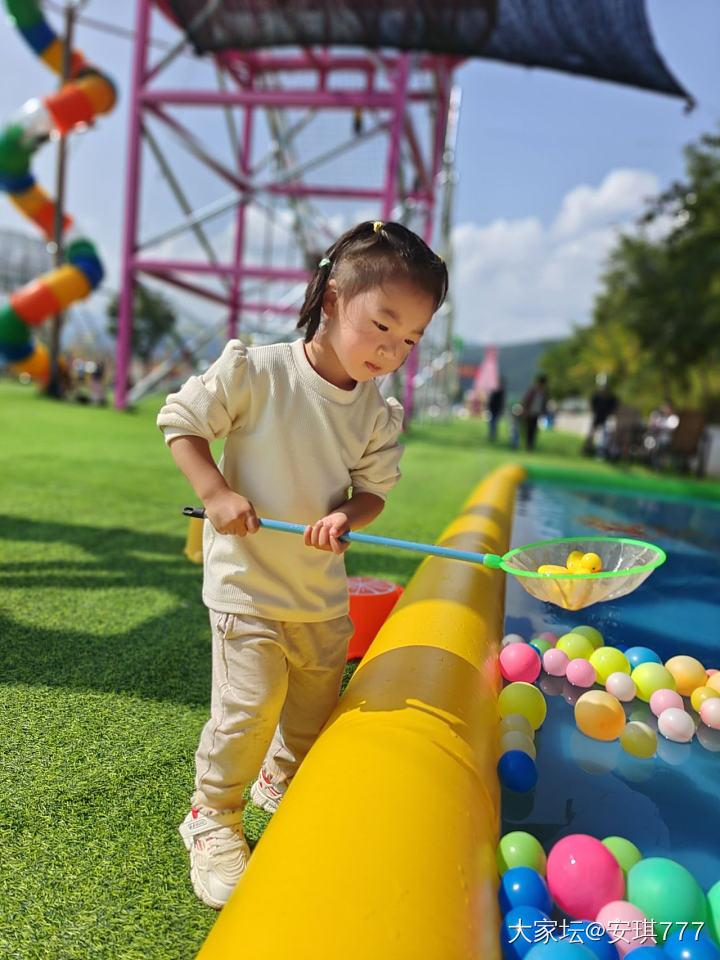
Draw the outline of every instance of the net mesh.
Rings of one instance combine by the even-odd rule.
[[[185,31],[197,53],[281,46],[346,46],[413,50],[464,57],[479,57],[593,77],[691,99],[666,68],[655,47],[647,22],[643,0],[490,0],[331,0],[155,0]]]
[[[550,541],[531,545],[511,552],[504,557],[501,566],[504,571],[514,575],[525,590],[538,599],[549,602],[568,610],[578,610],[596,603],[616,599],[634,591],[665,559],[665,553],[656,546],[639,541],[616,538]],[[549,564],[564,566],[568,555],[573,550],[596,553],[602,560],[602,573],[579,575],[537,575],[538,566]]]

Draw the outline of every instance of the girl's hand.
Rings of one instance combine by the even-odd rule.
[[[217,532],[221,534],[232,534],[243,537],[247,534],[257,533],[259,526],[259,522],[252,503],[240,494],[228,489],[217,493],[206,499],[204,504],[207,517]]]
[[[305,545],[342,555],[349,546],[348,542],[339,541],[339,537],[349,531],[350,527],[347,515],[339,510],[326,516],[315,523],[306,527],[304,533],[304,539]]]

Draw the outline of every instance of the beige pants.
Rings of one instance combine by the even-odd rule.
[[[196,757],[196,791],[192,803],[218,810],[232,810],[243,806],[242,792],[255,778],[264,763],[280,788],[290,781],[337,703],[349,642],[354,628],[349,617],[314,623],[282,622],[209,610],[212,633],[212,678],[211,717],[203,729]]]

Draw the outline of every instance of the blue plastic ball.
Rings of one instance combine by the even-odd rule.
[[[665,941],[663,947],[663,953],[668,960],[720,960],[720,948],[706,934],[698,933],[696,927],[689,928],[684,931],[672,933]]]
[[[526,955],[526,960],[595,960],[595,956],[587,945],[562,940],[551,941],[547,943],[539,944],[533,947]]]
[[[662,663],[660,656],[650,648],[642,646],[633,646],[625,650],[625,656],[628,660],[632,669],[642,663],[651,662]]]
[[[527,866],[517,866],[509,869],[502,875],[498,895],[500,907],[503,915],[515,907],[532,906],[549,915],[552,909],[552,900],[546,882],[539,872]]]
[[[665,955],[664,951],[661,948],[652,946],[643,946],[631,951],[631,952],[637,960],[661,960]]]
[[[560,938],[560,942],[568,942],[573,943],[580,942],[589,949],[597,960],[618,960],[619,952],[612,939],[602,926],[595,921],[575,920],[567,924],[566,933]]]
[[[505,916],[500,931],[500,941],[504,960],[519,960],[525,956],[537,942],[543,929],[547,929],[552,923],[547,914],[531,906],[522,906],[511,909]]]
[[[538,775],[537,768],[532,757],[520,750],[509,750],[500,757],[497,767],[498,776],[502,785],[509,789],[519,793],[526,793],[533,789],[537,783]]]

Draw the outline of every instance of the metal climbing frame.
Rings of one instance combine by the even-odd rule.
[[[217,89],[181,89],[162,86],[163,73],[188,44],[185,35],[178,31],[178,44],[152,65],[149,57],[151,17],[160,15],[155,0],[137,0],[136,40],[130,92],[130,115],[116,371],[115,406],[126,407],[134,285],[145,275],[227,308],[227,338],[250,328],[259,315],[278,325],[297,315],[298,304],[318,252],[330,244],[339,230],[330,227],[332,215],[361,205],[380,218],[403,220],[431,243],[434,232],[449,232],[448,206],[452,185],[452,143],[459,98],[452,85],[453,71],[461,58],[400,52],[306,47],[214,53]],[[231,188],[230,195],[194,210],[168,155],[151,131],[157,124]],[[146,239],[140,239],[141,169],[146,146],[180,207],[179,223]],[[279,264],[276,257],[248,257],[248,216],[251,208],[275,217],[279,207],[294,236]],[[182,109],[200,107],[224,111],[234,162],[229,164],[211,142],[201,140],[182,118]],[[300,132],[328,111],[347,113],[349,137],[343,142],[323,143],[312,156],[301,157]],[[333,160],[373,140],[376,146],[366,185],[344,185],[318,178],[334,175]],[[234,210],[232,255],[223,259],[216,252],[206,226],[212,218]],[[170,241],[191,230],[202,254],[195,259],[174,259],[161,253]],[[414,354],[406,368],[404,400],[409,411],[418,362]],[[434,244],[442,252],[448,252],[447,236]]]

